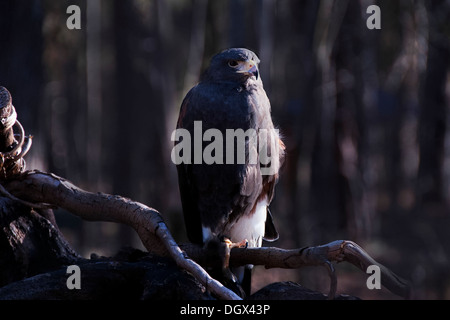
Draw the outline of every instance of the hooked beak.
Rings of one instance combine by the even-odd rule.
[[[259,70],[258,72],[257,64],[252,60],[247,60],[239,65],[237,72],[240,73],[248,74],[250,76],[254,75],[257,80],[259,76]]]

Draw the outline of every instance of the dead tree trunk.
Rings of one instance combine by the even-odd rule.
[[[2,197],[0,203],[0,287],[10,283],[42,273],[57,269],[63,266],[78,263],[83,259],[71,248],[58,231],[50,222],[36,211],[14,200],[8,198]]]

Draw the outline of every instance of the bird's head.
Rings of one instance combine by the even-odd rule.
[[[255,80],[259,80],[259,74],[258,65],[260,61],[256,54],[250,50],[243,48],[229,48],[215,55],[211,60],[210,65],[205,74],[206,79],[214,81],[221,81],[244,82],[251,78]]]

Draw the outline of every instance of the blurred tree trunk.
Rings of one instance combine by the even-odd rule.
[[[208,0],[195,0],[192,9],[191,27],[188,56],[186,68],[186,74],[184,78],[183,89],[183,94],[187,93],[199,80],[202,72],[202,59],[199,57],[203,57],[205,48],[205,39],[206,23]]]
[[[335,126],[337,102],[336,97],[337,92],[336,73],[336,65],[331,56],[348,4],[348,0],[338,4],[334,2],[322,2],[319,10],[320,18],[317,28],[317,60],[320,77],[320,91],[317,98],[319,110],[316,114],[316,129],[311,161],[311,186],[310,193],[311,201],[310,206],[311,214],[310,218],[314,227],[312,241],[322,241],[334,236],[339,228],[343,228],[342,212],[339,206],[339,182],[338,178],[339,168],[337,159],[336,136]]]
[[[285,79],[280,88],[273,80],[269,87],[269,96],[272,100],[274,120],[279,126],[287,148],[286,159],[277,191],[277,196],[280,200],[276,202],[279,208],[275,212],[276,216],[285,216],[279,220],[289,221],[289,225],[283,226],[286,231],[283,237],[289,246],[300,246],[316,238],[308,232],[304,232],[305,221],[314,220],[315,213],[308,210],[301,210],[309,207],[310,181],[309,173],[312,163],[313,137],[318,123],[311,119],[318,119],[316,90],[318,83],[317,71],[318,69],[315,57],[315,28],[318,22],[319,2],[294,1],[287,4],[284,9],[278,8],[280,12],[285,12],[286,16],[280,16],[276,22],[278,29],[275,35],[272,64],[277,65],[283,62],[281,70],[268,69],[272,78],[281,77]],[[283,35],[288,33],[288,25],[293,35],[285,40],[290,44],[281,43],[278,39],[283,39]],[[275,9],[269,8],[268,16]],[[280,105],[282,100],[284,105]]]
[[[135,60],[140,51],[133,47],[137,37],[142,31],[139,27],[136,9],[133,5],[133,1],[114,1],[113,11],[114,13],[112,26],[114,35],[115,67],[115,89],[113,93],[116,97],[114,108],[114,132],[110,135],[115,144],[111,145],[110,156],[114,164],[112,170],[113,193],[122,195],[126,197],[130,197],[137,192],[134,180],[134,170],[139,170],[140,163],[136,163],[134,157],[134,151],[137,145],[134,133],[139,121],[137,115],[139,112],[138,97],[143,94],[149,92],[149,90],[140,90],[144,84],[135,69],[136,65]],[[133,231],[125,226],[120,226],[118,232],[118,237],[122,243],[132,243]]]
[[[359,2],[349,1],[335,45],[332,60],[336,65],[336,115],[335,123],[337,160],[339,168],[338,172],[339,212],[341,227],[344,227],[351,238],[359,241],[370,237],[371,224],[370,217],[370,210],[367,201],[368,196],[365,182],[363,178],[365,168],[363,164],[364,156],[360,145],[364,144],[367,124],[366,112],[363,97],[367,75],[364,71],[364,53],[363,49],[366,45],[364,40],[367,36],[368,30],[365,26],[365,21],[361,15],[363,11]]]
[[[450,38],[448,27],[450,16],[450,5],[448,1],[440,0],[435,1],[426,1],[426,7],[429,21],[427,66],[423,82],[422,95],[420,101],[420,112],[419,135],[420,153],[419,176],[418,184],[419,194],[423,203],[440,203],[444,200],[443,185],[443,164],[445,135],[447,128],[447,119],[446,88],[447,76],[450,60]]]
[[[90,0],[86,2],[86,30],[86,72],[87,102],[86,133],[88,138],[86,140],[86,153],[88,157],[86,172],[87,178],[87,182],[91,185],[93,189],[99,189],[101,186],[103,172],[102,167],[102,129],[103,125],[102,120],[103,116],[102,111],[102,58],[102,6],[100,0]]]
[[[171,174],[170,145],[171,128],[175,128],[176,92],[178,83],[182,87],[182,81],[177,82],[177,75],[181,73],[181,64],[185,62],[177,56],[184,50],[176,47],[178,35],[173,33],[174,23],[174,14],[170,2],[158,1],[151,3],[139,3],[135,1],[115,1],[113,9],[114,13],[113,21],[115,50],[115,87],[113,92],[116,96],[114,116],[115,122],[112,148],[110,155],[112,160],[113,192],[147,202],[165,212],[170,212],[173,197],[177,194]],[[124,239],[134,236],[130,230],[122,230]]]

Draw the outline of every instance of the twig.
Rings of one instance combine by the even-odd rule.
[[[267,268],[299,268],[305,266],[317,266],[321,265],[327,267],[331,279],[329,298],[333,298],[336,291],[337,282],[331,262],[341,262],[345,261],[354,265],[365,273],[369,265],[376,265],[380,267],[381,277],[383,286],[393,293],[404,298],[409,298],[411,294],[410,284],[405,280],[401,278],[384,266],[373,259],[370,255],[354,242],[346,240],[337,240],[324,245],[304,248],[300,249],[287,250],[276,248],[246,248],[248,249],[237,248],[232,250],[232,264],[236,259],[240,263],[250,263],[263,265]]]
[[[354,265],[365,273],[369,265],[376,265],[380,267],[381,277],[383,286],[393,293],[404,298],[410,298],[411,292],[410,284],[405,280],[401,278],[384,266],[376,261],[366,252],[354,242],[346,240],[338,240],[323,245],[289,250],[273,247],[249,248],[235,248],[231,249],[230,265],[234,267],[249,264],[265,266],[267,268],[276,268],[295,269],[307,266],[324,266],[327,270],[330,277],[330,289],[328,295],[328,299],[333,299],[335,295],[337,287],[337,280],[334,268],[332,262],[343,262],[345,261]],[[192,258],[202,264],[208,263],[201,260],[205,256],[202,252],[202,249],[197,246],[190,244],[184,244],[180,246],[187,252],[187,254]]]

